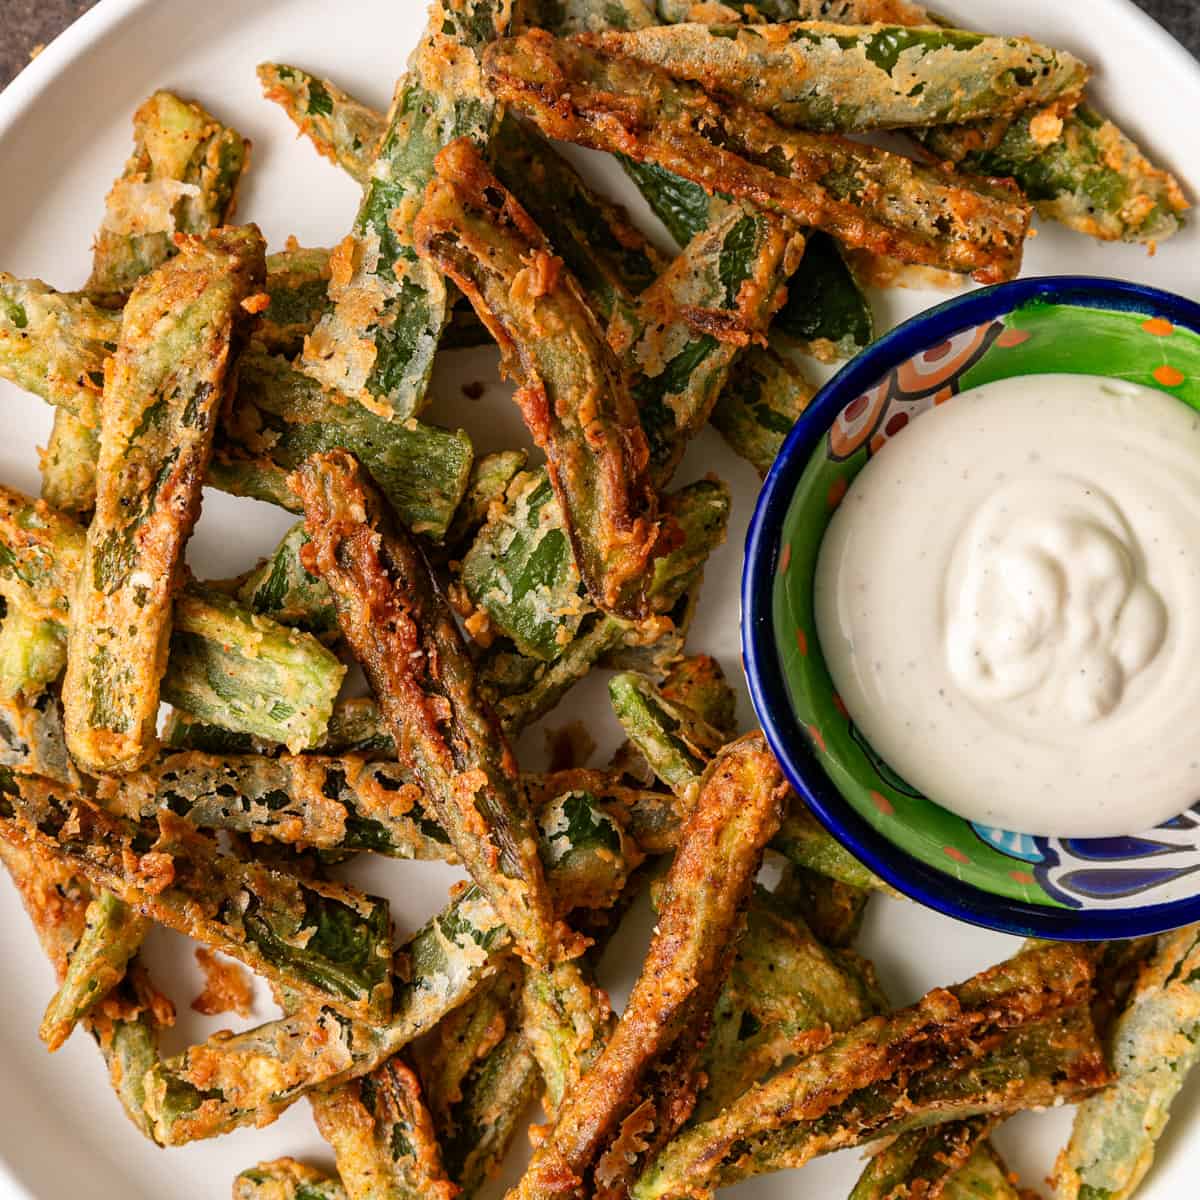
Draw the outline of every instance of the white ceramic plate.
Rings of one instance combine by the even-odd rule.
[[[260,98],[253,67],[263,59],[291,61],[332,77],[382,108],[424,23],[425,0],[103,0],[0,95],[0,268],[69,289],[83,284],[107,188],[128,154],[130,114],[158,86],[196,97],[255,141],[239,217],[260,223],[273,248],[293,234],[307,245],[330,245],[346,234],[355,211],[356,188],[296,137],[283,114]],[[156,1150],[132,1129],[112,1097],[96,1049],[80,1032],[52,1059],[35,1036],[52,978],[10,885],[0,881],[0,957],[4,1016],[0,1029],[0,1195],[99,1200],[214,1200],[228,1196],[233,1175],[257,1161],[289,1154],[329,1163],[302,1101],[272,1126],[170,1151]],[[1093,0],[1085,9],[1030,0],[962,0],[944,5],[970,27],[1030,35],[1072,50],[1096,67],[1095,99],[1200,193],[1200,143],[1193,124],[1200,107],[1200,66],[1127,0]],[[876,899],[862,940],[895,1003],[909,1003],[934,984],[953,982],[1013,952],[1015,940],[954,923],[912,905]],[[713,469],[733,483],[735,503],[729,543],[712,558],[691,645],[718,656],[740,683],[737,602],[742,540],[757,490],[757,478],[708,431],[686,456],[680,483]],[[1027,251],[1027,273],[1080,272],[1127,277],[1200,298],[1200,236],[1193,226],[1150,258],[1142,248],[1100,246],[1045,226]],[[430,420],[467,427],[481,452],[528,442],[515,409],[496,377],[494,354],[482,351],[447,357],[435,376]],[[276,509],[209,493],[188,557],[198,577],[220,577],[240,572],[271,547],[291,520]],[[377,862],[355,869],[352,877],[391,899],[398,930],[410,931],[440,907],[456,872],[441,865]],[[44,405],[0,383],[0,480],[37,493],[36,449],[51,428]],[[1179,1200],[1196,1194],[1186,1157],[1200,1153],[1200,1076],[1178,1101],[1144,1200]],[[181,1010],[165,1049],[172,1052],[230,1022],[189,1012],[200,979],[184,939],[159,933],[150,946],[151,966]],[[744,1184],[738,1195],[759,1200],[846,1196],[861,1167],[861,1152],[849,1151],[788,1174]],[[1068,1112],[1020,1116],[999,1133],[999,1143],[1027,1185],[1040,1184],[1069,1128]],[[599,675],[575,689],[550,723],[583,717],[600,742],[599,762],[618,739]],[[649,919],[635,914],[602,972],[616,1002],[623,1002],[649,936]],[[620,173],[598,155],[572,153],[587,173],[654,225]],[[874,296],[883,328],[936,301],[935,293],[893,292]],[[543,752],[542,731],[534,728],[519,747],[524,765],[537,766]],[[475,379],[489,384],[481,401],[466,400],[460,386]],[[253,1024],[275,1014],[260,991]],[[747,724],[753,716],[743,688],[740,715]],[[508,1179],[524,1155],[515,1151]]]

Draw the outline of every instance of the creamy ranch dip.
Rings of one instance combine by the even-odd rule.
[[[988,383],[926,413],[870,460],[846,492],[821,545],[815,580],[816,623],[825,660],[850,716],[885,761],[930,798],[973,822],[1034,834],[1095,837],[1141,832],[1200,800],[1200,415],[1163,392],[1094,376],[1041,375]]]

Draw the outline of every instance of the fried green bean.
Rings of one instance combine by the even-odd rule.
[[[233,1200],[349,1200],[340,1182],[311,1167],[290,1158],[283,1158],[259,1164],[240,1173],[234,1181]]]
[[[404,1055],[397,1055],[368,1075],[333,1089],[316,1091],[309,1097],[318,1131],[333,1146],[339,1176],[349,1200],[451,1200],[457,1191],[446,1176],[431,1118],[423,1100],[420,1082]]]
[[[311,566],[331,589],[343,634],[366,673],[401,754],[423,786],[464,865],[510,927],[523,953],[536,962],[550,961],[567,949],[554,921],[532,821],[524,802],[515,761],[493,711],[480,697],[473,665],[451,613],[413,539],[390,517],[350,454],[338,452],[310,457],[295,477],[312,543]]]
[[[1122,1200],[1133,1195],[1153,1163],[1155,1145],[1169,1119],[1171,1104],[1200,1056],[1200,928],[1192,925],[1161,937],[1152,956],[1144,963],[1125,1008],[1112,1028],[1112,1063],[1117,1078],[1108,1088],[1085,1101],[1077,1113],[1070,1141],[1056,1164],[1055,1196],[1062,1200]]]
[[[557,964],[546,971],[526,971],[521,1002],[524,1035],[537,1062],[543,1081],[543,1105],[548,1119],[554,1120],[568,1090],[577,1086],[602,1051],[616,1023],[606,993],[597,987],[585,962],[576,960]]]
[[[1025,38],[991,37],[958,29],[878,25],[866,28],[822,22],[786,22],[766,25],[681,25],[587,35],[580,40],[591,48],[639,62],[770,115],[779,124],[832,133],[859,133],[873,130],[958,124],[985,118],[1010,118],[1027,107],[1042,105],[1082,90],[1090,71],[1078,58]]]
[[[711,1120],[694,1125],[669,1144],[633,1189],[635,1200],[708,1195],[719,1186],[769,1171],[801,1166],[814,1156],[926,1124],[1070,1101],[1107,1082],[1108,1070],[1089,1014],[1091,959],[1077,947],[1050,945],[1029,950],[951,989],[936,989],[913,1007],[867,1020],[740,1097]]]
[[[38,616],[20,604],[6,599],[4,616],[0,622],[0,701],[34,700],[61,675],[66,663],[66,639],[64,630],[53,621]]]
[[[733,744],[714,762],[681,837],[666,884],[655,933],[642,971],[616,1029],[582,1081],[567,1090],[552,1128],[540,1143],[515,1195],[523,1197],[582,1195],[613,1196],[634,1180],[636,1163],[662,1146],[690,1112],[698,1084],[694,1071],[714,1001],[729,966],[763,848],[778,822],[783,778],[758,735]]]
[[[496,105],[483,80],[478,56],[486,44],[509,30],[513,0],[434,0],[425,32],[396,88],[387,128],[371,168],[353,232],[334,252],[329,300],[332,307],[306,341],[299,368],[323,385],[342,392],[385,418],[411,418],[424,407],[433,358],[449,312],[447,289],[440,272],[414,252],[412,224],[421,196],[432,175],[436,153],[458,137],[470,137],[485,146],[496,121]]]
[[[462,138],[441,152],[413,234],[419,252],[456,282],[498,342],[506,368],[519,382],[517,401],[535,443],[543,449],[574,557],[593,603],[602,610],[634,620],[646,615],[645,576],[661,531],[656,495],[646,475],[648,449],[624,376],[576,280],[563,266],[532,219],[489,171],[470,142]]]
[[[370,169],[387,129],[386,119],[377,112],[362,104],[327,79],[317,77],[295,66],[275,63],[263,63],[256,70],[265,98],[281,106],[300,132],[310,140],[318,152],[338,165],[365,188],[370,182]]]
[[[820,943],[803,922],[763,888],[756,888],[734,962],[714,1007],[712,1032],[701,1057],[701,1069],[708,1080],[698,1099],[695,1120],[707,1120],[790,1057],[824,1047],[831,1031],[841,1033],[885,1008],[874,977],[857,977]]]
[[[154,988],[142,967],[132,963],[123,981],[82,1021],[97,1043],[109,1072],[111,1085],[129,1119],[148,1138],[153,1135],[145,1110],[144,1075],[158,1059],[158,1039],[161,1028],[171,1024],[175,1016],[170,1002]],[[90,892],[87,883],[63,863],[0,839],[0,861],[9,872],[40,942],[59,980],[64,980],[72,952],[83,933]]]
[[[77,761],[92,772],[129,770],[153,754],[161,678],[166,664],[173,594],[178,586],[184,548],[199,511],[202,478],[211,453],[216,416],[223,401],[226,371],[243,304],[263,282],[265,272],[262,236],[251,226],[182,242],[179,255],[139,281],[124,311],[121,338],[105,381],[96,513],[88,531],[80,585],[73,603],[63,695],[68,744]]]
[[[94,242],[93,268],[85,290],[96,302],[117,308],[130,294],[139,280],[177,253],[173,235],[203,236],[228,223],[234,209],[238,184],[249,157],[249,143],[234,130],[224,126],[202,108],[165,91],[157,91],[134,114],[134,151],[107,198],[105,220]]]
[[[78,418],[65,408],[56,408],[50,437],[45,450],[40,453],[41,497],[53,506],[76,515],[89,514],[95,506],[96,470],[99,453],[99,441],[97,428]]]
[[[902,1196],[919,1196],[926,1200],[937,1200],[950,1193],[950,1182],[982,1146],[995,1122],[991,1116],[980,1116],[909,1132],[884,1145],[867,1163],[848,1200],[898,1200]]]
[[[953,162],[963,171],[1014,178],[1044,218],[1056,220],[1078,232],[1104,240],[1153,243],[1170,237],[1183,226],[1182,214],[1190,206],[1181,186],[1171,173],[1153,164],[1135,142],[1110,120],[1085,103],[1063,113],[1052,107],[1020,114],[1010,121],[985,121],[970,125],[928,129],[918,135],[922,145],[940,160]]]
[[[758,347],[752,352],[741,356],[734,365],[729,383],[716,402],[710,420],[732,450],[747,461],[764,480],[797,418],[807,407],[817,390],[794,362],[766,347]],[[812,248],[811,238],[806,260]]]
[[[48,1005],[38,1034],[52,1053],[65,1042],[78,1022],[86,1016],[124,979],[128,965],[140,949],[150,926],[150,921],[108,892],[101,892],[88,904],[83,932],[71,954],[65,977]]]
[[[266,260],[266,290],[270,303],[261,314],[254,334],[256,341],[271,353],[292,357],[301,351],[304,340],[324,313],[330,274],[330,251],[323,248],[303,248],[290,239],[286,249],[268,256]]]
[[[85,297],[57,292],[39,280],[22,280],[0,271],[0,377],[64,409],[89,424],[98,425],[99,401],[104,385],[104,361],[115,351],[121,328],[121,315],[98,307]]]
[[[285,1017],[231,1037],[219,1036],[156,1065],[147,1080],[147,1111],[158,1140],[170,1146],[217,1135],[246,1124],[267,1125],[313,1087],[331,1087],[366,1074],[432,1028],[448,1012],[465,1002],[501,965],[513,946],[512,936],[477,886],[468,886],[400,948],[400,970],[393,981],[393,1009],[390,1021],[382,1025],[350,1021],[328,1007]],[[559,846],[547,853],[549,882],[565,913],[581,900],[591,907],[608,907],[618,900],[639,857],[626,862],[607,831],[617,827],[610,816],[599,812],[585,820],[552,821]],[[569,844],[578,831],[588,839],[588,846]]]
[[[5,771],[0,776],[0,838],[59,858],[98,889],[107,890],[147,917],[223,951],[280,984],[293,987],[310,1002],[332,1004],[340,1014],[385,1020],[391,995],[390,922],[386,903],[342,886],[301,880],[260,864],[242,862],[219,853],[216,843],[170,812],[160,811],[156,826],[142,825],[106,814],[52,780]]]
[[[918,166],[900,155],[827,136],[786,129],[745,105],[720,105],[700,90],[625,59],[605,58],[575,41],[558,41],[536,30],[494,44],[485,55],[485,74],[499,98],[535,121],[546,135],[654,163],[673,173],[834,235],[846,244],[906,262],[969,274],[981,282],[999,282],[1017,274],[1031,213],[1014,189],[980,179],[967,180]]]

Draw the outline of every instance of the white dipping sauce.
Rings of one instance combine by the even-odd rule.
[[[865,465],[834,514],[820,550],[815,582],[816,621],[821,646],[836,688],[856,724],[885,761],[930,798],[973,822],[1032,834],[1096,837],[1140,832],[1187,809],[1200,795],[1200,417],[1180,401],[1147,387],[1091,376],[1042,374],[988,383],[923,414]]]

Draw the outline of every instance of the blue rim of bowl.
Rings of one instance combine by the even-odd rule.
[[[1127,910],[1063,910],[1002,898],[916,860],[877,831],[842,796],[815,755],[794,714],[779,661],[772,626],[773,587],[781,530],[799,478],[839,411],[896,364],[966,328],[1003,316],[1031,300],[1136,313],[1165,318],[1200,335],[1200,304],[1157,288],[1102,277],[1044,276],[991,286],[937,305],[894,328],[849,362],[823,387],[793,427],[763,485],[746,538],[741,598],[741,650],[753,704],[770,746],[795,790],[825,827],[872,871],[905,895],[948,916],[1000,932],[1070,941],[1117,939],[1147,936],[1200,921],[1200,896]]]

